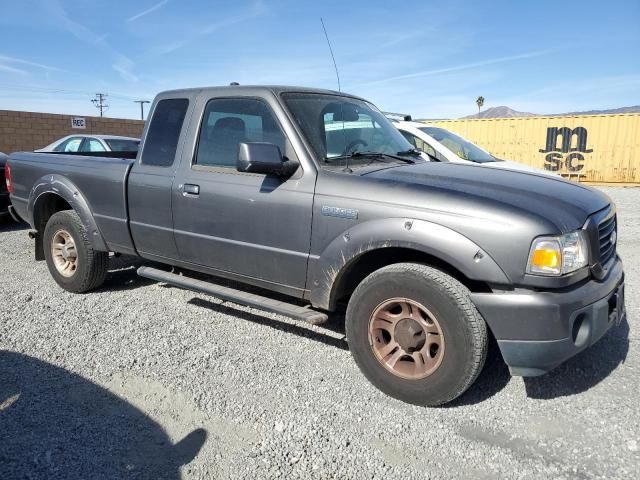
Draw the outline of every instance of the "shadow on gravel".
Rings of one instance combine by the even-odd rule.
[[[125,255],[117,257],[111,257],[109,260],[109,271],[104,283],[99,290],[108,291],[120,291],[129,290],[145,286],[154,283],[154,281],[137,275],[137,271],[138,267],[149,263],[138,257]]]
[[[629,325],[626,321],[618,327],[613,326],[607,334],[595,344],[550,372],[540,377],[525,377],[524,382],[528,397],[538,399],[550,399],[578,394],[586,391],[598,384],[613,372],[620,364],[624,363],[629,350]]]
[[[327,345],[345,350],[348,350],[348,344],[344,338],[337,338],[303,327],[283,322],[236,309],[225,304],[220,304],[197,297],[194,297],[187,303],[200,307],[206,308],[219,313],[230,315],[242,320],[268,326],[274,329],[323,343]],[[340,321],[341,315],[337,314],[329,316],[329,321],[319,326],[340,334],[344,334],[344,329],[343,322]]]
[[[205,429],[195,429],[174,446],[161,426],[126,401],[105,389],[78,375],[34,358],[14,352],[0,351],[0,478],[145,478],[180,479],[179,467],[193,460],[205,442],[208,434]]]
[[[492,397],[498,393],[507,385],[511,378],[509,371],[500,353],[497,343],[494,338],[490,336],[489,348],[484,367],[477,379],[465,393],[450,403],[441,406],[441,408],[452,408],[477,404]]]
[[[6,232],[11,232],[23,230],[30,228],[27,223],[18,223],[14,221],[10,218],[0,218],[0,234]]]

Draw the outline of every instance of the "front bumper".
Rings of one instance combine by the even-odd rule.
[[[626,314],[624,303],[624,272],[621,260],[617,257],[606,276],[602,281],[590,280],[577,286],[554,291],[517,290],[503,293],[472,293],[472,299],[496,338],[503,357],[513,375],[532,376],[544,374],[598,341],[614,324],[618,325],[624,321]]]

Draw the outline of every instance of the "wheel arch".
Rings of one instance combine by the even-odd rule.
[[[481,292],[491,291],[489,285],[494,284],[506,285],[511,282],[493,259],[480,247],[466,237],[444,226],[427,221],[403,218],[394,218],[366,222],[358,225],[342,234],[332,242],[311,266],[309,279],[311,303],[320,308],[334,310],[338,301],[348,296],[358,283],[375,270],[394,263],[411,262],[427,264],[440,269],[457,279],[472,291]]]
[[[78,188],[69,179],[56,175],[47,175],[38,181],[30,196],[28,207],[30,213],[32,226],[36,231],[36,260],[44,260],[44,256],[42,240],[45,226],[52,215],[63,210],[74,210],[80,218],[83,225],[87,231],[93,248],[99,251],[108,251],[106,243],[99,229],[87,200]]]

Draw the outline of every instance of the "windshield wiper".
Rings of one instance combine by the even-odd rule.
[[[399,160],[406,163],[415,163],[415,161],[411,159],[400,156],[401,152],[395,155],[381,152],[367,151],[359,151],[348,154],[332,157],[325,160],[335,160],[357,158],[375,158],[388,157]]]
[[[415,148],[413,148],[406,150],[397,152],[397,155],[402,156],[416,156],[421,154],[422,152],[419,150]]]
[[[423,153],[436,162],[441,162],[441,160],[436,156],[426,151],[422,151],[418,149],[415,148],[404,151],[399,152],[396,154],[401,155],[410,155],[415,156],[420,155]]]

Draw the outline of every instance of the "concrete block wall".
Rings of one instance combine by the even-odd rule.
[[[0,110],[0,152],[8,154],[18,151],[31,151],[45,146],[62,137],[73,134],[107,134],[120,135],[141,138],[144,122],[140,120],[136,120],[76,115],[68,115],[4,110]],[[72,128],[71,118],[80,117],[85,119],[86,129]]]

